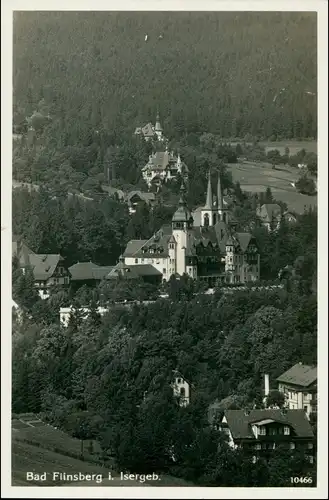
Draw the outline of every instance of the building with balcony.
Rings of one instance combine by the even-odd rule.
[[[305,450],[310,462],[314,462],[316,440],[311,426],[303,410],[257,409],[253,410],[226,410],[220,421],[216,428],[227,435],[229,444],[233,448],[242,448],[256,458],[259,456],[268,457],[278,447],[284,447],[291,450]]]

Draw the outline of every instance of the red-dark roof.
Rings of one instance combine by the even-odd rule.
[[[224,413],[227,423],[232,435],[233,439],[256,439],[252,431],[252,424],[266,420],[272,420],[276,422],[290,426],[293,430],[296,436],[302,438],[310,438],[314,437],[311,425],[304,411],[305,410],[287,410],[284,412],[278,409],[271,409],[257,410],[251,410],[248,414],[243,410],[226,410]]]

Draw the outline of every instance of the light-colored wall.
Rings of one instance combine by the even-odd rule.
[[[169,275],[169,268],[174,266],[171,265],[168,257],[163,258],[158,256],[159,255],[154,254],[154,257],[137,257],[139,258],[131,257],[125,257],[125,264],[130,266],[137,265],[149,264],[151,265],[163,274],[163,278],[168,279]]]
[[[313,395],[308,392],[299,391],[298,389],[290,387],[289,385],[279,384],[279,391],[285,393],[286,397],[286,404],[289,409],[304,409],[306,406],[306,414],[308,418],[312,410],[311,403],[312,398],[313,400]]]
[[[60,308],[60,324],[61,324],[65,327],[67,327],[69,323],[71,312],[71,308],[69,307],[65,307],[67,308]],[[85,307],[79,309],[81,314],[82,312],[82,316],[85,320],[88,316],[89,309]],[[102,316],[106,313],[108,312],[108,308],[100,307],[98,307],[97,310],[98,314]]]
[[[173,231],[173,235],[175,239],[176,243],[176,271],[179,275],[183,275],[184,274],[186,269],[185,266],[185,256],[186,252],[185,250],[187,243],[187,230],[180,229],[178,230],[174,229]]]
[[[190,386],[189,384],[184,378],[177,376],[174,381],[172,385],[173,389],[173,393],[175,397],[181,396],[181,388],[185,388],[185,396],[181,397],[181,401],[180,402],[181,406],[187,406],[190,402]]]

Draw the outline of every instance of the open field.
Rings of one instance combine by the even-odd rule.
[[[317,196],[309,196],[298,193],[292,185],[298,178],[299,172],[295,169],[289,166],[280,165],[274,170],[270,164],[261,162],[257,163],[247,161],[243,163],[229,164],[228,169],[231,173],[234,182],[239,182],[242,190],[253,193],[266,191],[266,187],[270,187],[274,197],[276,199],[286,203],[289,209],[299,213],[303,213],[304,207],[317,206]]]
[[[85,460],[74,459],[71,455],[80,453],[80,441],[69,436],[63,432],[43,422],[36,416],[32,414],[16,415],[12,421],[12,486],[70,486],[74,487],[115,486],[193,486],[193,484],[178,478],[165,475],[158,480],[141,482],[136,480],[121,480],[119,472],[105,468],[97,463],[92,463],[100,451],[99,443],[93,442],[94,452],[91,456],[88,452],[84,454]],[[63,479],[53,480],[53,472],[64,472],[68,474],[93,474],[102,475],[102,482],[96,482],[96,478],[92,481],[67,481]],[[45,481],[28,481],[26,475],[28,471],[40,474],[47,472]],[[113,479],[107,479],[110,471]],[[89,442],[84,445],[86,450]]]
[[[285,154],[285,148],[288,147],[290,156],[295,155],[304,148],[306,152],[310,152],[317,153],[317,141],[292,141],[286,140],[288,141],[280,141],[276,142],[264,141],[258,143],[265,148],[266,153],[271,150],[275,149],[279,150],[281,155]]]

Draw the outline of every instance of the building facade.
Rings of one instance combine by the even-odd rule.
[[[162,126],[160,122],[160,118],[159,113],[157,113],[155,125],[151,124],[150,122],[145,125],[142,127],[137,127],[135,130],[134,135],[142,137],[147,142],[156,140],[162,142],[166,141],[166,138],[164,137],[163,130]]]
[[[217,429],[223,432],[227,435],[229,445],[233,448],[242,448],[257,460],[258,455],[268,459],[274,453],[276,448],[280,446],[292,450],[304,450],[310,462],[313,463],[315,458],[315,450],[316,440],[311,426],[303,410],[292,410],[267,409],[263,410],[226,410]]]
[[[50,295],[51,286],[58,285],[66,287],[70,284],[70,273],[68,269],[64,258],[59,254],[37,254],[27,247],[21,239],[14,236],[12,243],[12,256],[17,258],[23,273],[25,273],[27,269],[31,269],[33,273],[35,287],[36,287],[41,298],[46,300]]]
[[[181,160],[180,155],[175,156],[173,152],[169,152],[167,149],[162,152],[156,152],[149,156],[148,162],[142,169],[142,176],[149,188],[153,185],[156,186],[160,186],[166,182],[177,178],[178,174],[187,181],[188,169],[185,163]]]
[[[130,240],[123,255],[126,264],[131,266],[151,264],[162,273],[164,280],[168,280],[171,275],[181,275],[186,274],[195,279],[202,279],[213,285],[219,281],[229,283],[244,283],[259,280],[260,270],[260,256],[256,241],[251,233],[236,232],[236,224],[222,200],[222,196],[220,176],[218,177],[217,194],[217,201],[213,201],[210,177],[209,176],[206,200],[205,204],[201,211],[201,226],[194,225],[193,216],[186,204],[184,188],[182,189],[178,207],[172,218],[172,224],[164,226],[148,240]]]
[[[173,375],[173,381],[171,385],[173,391],[173,395],[179,399],[179,405],[185,407],[190,404],[191,392],[191,385],[179,371],[174,370]]]
[[[317,367],[305,365],[298,363],[277,378],[278,386],[279,391],[285,394],[286,404],[289,409],[296,409],[303,410],[308,418],[312,414],[317,414]]]

